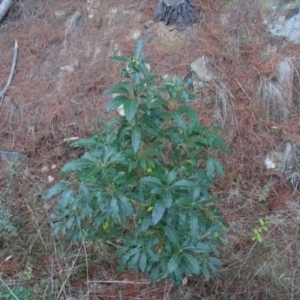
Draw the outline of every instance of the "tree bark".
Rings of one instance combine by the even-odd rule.
[[[192,2],[192,0],[159,0],[159,2],[155,9],[154,14],[154,19],[158,21],[163,21],[167,25],[175,25],[178,27],[182,27],[193,24],[197,21],[197,11]]]
[[[3,0],[0,5],[0,23],[8,11],[12,4],[12,0]]]

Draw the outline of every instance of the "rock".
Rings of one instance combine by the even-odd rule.
[[[265,159],[264,163],[267,169],[281,169],[283,166],[283,152],[280,152],[272,151],[268,153]]]
[[[48,172],[49,171],[49,167],[47,166],[43,166],[41,170],[41,172]]]
[[[75,70],[75,69],[79,68],[80,64],[79,66],[79,62],[78,60],[74,60],[76,61],[71,65],[62,66],[60,69],[61,69],[61,71],[69,74],[73,73]]]
[[[190,25],[196,22],[198,18],[197,14],[198,14],[196,9],[193,4],[191,0],[159,0],[159,2],[155,9],[154,14],[154,19],[158,21],[163,21],[167,25],[175,25],[180,28],[181,28],[187,25]]]
[[[141,31],[139,30],[133,30],[130,35],[131,38],[135,40],[137,40],[140,36],[141,35]]]
[[[50,183],[54,181],[54,179],[50,174],[47,178],[48,182]]]
[[[24,154],[19,152],[14,151],[10,151],[0,150],[0,155],[3,160],[10,161],[25,161],[29,158]]]
[[[202,82],[207,82],[211,81],[214,77],[212,73],[208,70],[207,66],[209,62],[209,60],[207,57],[203,56],[199,58],[198,58],[194,61],[191,64],[191,70],[197,75],[198,79]]]
[[[298,44],[300,43],[300,10],[299,8],[300,4],[300,0],[289,1],[267,0],[261,0],[260,2],[262,9],[263,13],[265,16],[264,23],[268,29],[273,35],[286,38],[290,42]]]
[[[120,47],[118,43],[114,43],[116,42],[113,40],[111,40],[110,45],[109,57],[110,56],[115,56],[113,55],[121,56],[122,54],[121,49],[120,51]]]
[[[54,13],[56,18],[59,19],[61,19],[65,17],[66,16],[66,12],[63,10],[57,10],[58,11],[54,11],[56,12]]]
[[[153,26],[154,22],[153,20],[148,20],[148,21],[144,23],[145,30],[146,29],[148,29]]]

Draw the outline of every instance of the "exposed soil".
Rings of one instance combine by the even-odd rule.
[[[230,117],[224,124],[223,136],[228,145],[229,153],[221,158],[226,175],[218,179],[213,192],[220,198],[220,208],[232,225],[231,230],[238,226],[251,234],[253,219],[285,210],[288,215],[290,202],[295,202],[298,196],[278,175],[266,173],[263,163],[264,156],[271,150],[282,148],[285,141],[299,141],[299,94],[297,90],[293,91],[294,106],[285,123],[266,118],[256,100],[260,79],[272,76],[280,59],[300,56],[299,46],[289,44],[266,33],[257,1],[238,1],[229,9],[224,1],[194,0],[195,6],[202,10],[200,21],[182,32],[151,20],[157,0],[121,0],[99,1],[18,0],[0,25],[0,90],[5,86],[10,70],[14,40],[18,40],[19,48],[17,66],[12,83],[0,107],[0,150],[16,151],[26,154],[29,159],[22,166],[22,172],[11,177],[11,165],[1,160],[0,188],[4,191],[10,189],[5,201],[22,228],[23,236],[14,238],[14,247],[10,241],[0,241],[0,271],[7,283],[19,279],[29,265],[34,266],[32,278],[26,283],[24,277],[22,282],[32,287],[38,285],[46,287],[47,280],[63,282],[69,280],[63,294],[59,292],[61,287],[52,287],[53,299],[59,295],[60,299],[97,299],[163,299],[168,293],[171,299],[286,299],[284,290],[272,288],[269,282],[262,283],[256,278],[240,285],[224,278],[205,283],[194,277],[182,291],[175,291],[168,282],[152,287],[141,283],[148,279],[129,271],[120,275],[114,272],[115,261],[108,253],[106,259],[96,257],[102,251],[99,245],[84,250],[90,253],[93,262],[88,271],[89,280],[96,281],[87,286],[85,260],[81,257],[75,266],[65,263],[39,238],[40,230],[50,233],[49,215],[53,203],[46,207],[39,197],[50,184],[49,176],[59,181],[59,170],[62,165],[77,155],[63,139],[73,137],[84,138],[100,126],[98,120],[104,116],[111,117],[104,111],[108,98],[101,93],[120,80],[120,64],[110,60],[109,55],[131,55],[134,50],[136,37],[143,37],[145,55],[152,57],[151,71],[157,74],[184,77],[190,73],[189,65],[198,57],[204,54],[212,58],[214,71],[232,94],[230,105]],[[236,265],[235,257],[249,252],[254,242],[243,237],[243,231],[233,234],[228,238],[234,258],[225,258],[223,274],[232,274],[245,267]],[[214,86],[208,86],[199,93],[199,99],[192,104],[205,125],[213,125],[214,106],[204,105],[201,99],[214,91]],[[271,180],[274,184],[266,200],[262,204],[257,201],[262,187]],[[116,283],[97,283],[96,280],[121,281],[125,279],[133,281],[130,286]],[[75,245],[75,253],[82,251],[82,245]],[[74,272],[67,278],[68,271],[71,266]],[[43,166],[48,166],[50,171],[42,172]],[[43,292],[39,291],[38,299],[42,299]],[[240,191],[234,197],[231,191]],[[220,296],[225,289],[228,294]]]

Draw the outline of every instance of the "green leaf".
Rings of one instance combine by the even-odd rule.
[[[90,192],[86,185],[81,182],[79,186],[79,190],[81,194],[86,202],[90,200],[91,198]]]
[[[172,193],[168,191],[164,194],[163,200],[165,204],[166,209],[167,208],[170,208],[172,204],[173,200]]]
[[[222,260],[221,262],[218,258],[214,257],[209,257],[208,259],[210,263],[211,263],[216,266],[218,266],[218,267],[223,265]]]
[[[197,199],[199,197],[201,190],[202,189],[198,186],[196,187],[195,188],[193,192],[193,200]]]
[[[185,126],[184,119],[183,121],[182,115],[180,111],[177,110],[172,113],[172,117],[176,123],[177,126],[184,128]]]
[[[140,229],[143,233],[144,232],[147,230],[148,230],[149,226],[153,225],[152,224],[152,216],[149,214],[145,216],[144,215]]]
[[[113,218],[115,222],[117,222],[119,217],[119,207],[116,199],[114,197],[111,201],[110,205],[112,218]]]
[[[187,180],[180,180],[176,182],[169,188],[173,189],[182,188],[187,188],[185,189],[189,188],[196,187],[196,184],[194,182]]]
[[[122,193],[118,192],[116,192],[116,195],[123,205],[126,211],[126,215],[129,216],[133,215],[134,211],[132,205],[128,200],[126,196]]]
[[[151,186],[158,187],[164,187],[164,186],[161,181],[161,180],[155,177],[149,176],[145,177],[141,179],[142,182],[147,184]]]
[[[208,157],[206,163],[207,172],[207,176],[211,179],[215,178],[214,177],[215,171],[215,165],[212,158],[210,157]]]
[[[124,113],[126,118],[128,122],[131,122],[134,117],[135,116],[138,109],[138,103],[137,99],[128,99],[128,100],[124,102]]]
[[[142,272],[144,272],[146,267],[147,261],[147,257],[145,253],[142,253],[140,257],[139,263],[139,267]]]
[[[94,147],[98,145],[100,143],[94,138],[90,138],[86,139],[81,139],[71,144],[72,147],[90,147],[94,146]]]
[[[213,160],[215,167],[216,172],[221,175],[225,175],[224,174],[223,168],[221,164],[217,159],[213,159]]]
[[[130,257],[131,256],[127,253],[124,255],[123,255],[118,264],[117,268],[117,272],[119,273],[123,271]]]
[[[184,250],[193,251],[191,252],[198,253],[207,254],[211,252],[211,248],[209,244],[207,244],[199,242],[196,246],[189,246],[184,248]]]
[[[130,83],[126,81],[121,81],[123,82],[120,82],[116,85],[115,86],[104,91],[104,95],[107,95],[117,93],[126,93],[124,94],[130,93],[131,89],[131,87]]]
[[[139,149],[141,140],[141,132],[140,127],[139,127],[136,125],[134,125],[132,131],[132,136],[131,138],[132,146],[135,154]]]
[[[200,268],[198,260],[192,255],[185,252],[184,253],[184,260],[188,268],[196,275],[200,273]]]
[[[61,208],[65,208],[71,203],[74,198],[73,197],[73,193],[72,189],[67,189],[66,191],[65,189],[61,195],[59,202],[59,207]]]
[[[202,267],[202,271],[206,281],[209,280],[210,276],[209,270],[207,264],[204,264]]]
[[[109,56],[110,59],[121,61],[126,62],[128,62],[129,59],[125,57],[121,56]]]
[[[141,252],[140,254],[140,249],[136,248],[138,249],[138,252],[133,256],[132,256],[128,262],[128,265],[129,269],[134,269],[132,270],[138,271],[138,267],[139,267],[138,263],[140,256]]]
[[[171,259],[170,259],[168,263],[167,268],[169,274],[173,273],[177,268],[179,263],[179,256],[177,253],[173,255]]]
[[[167,227],[164,227],[164,229],[165,233],[168,238],[175,246],[179,247],[179,243],[178,238],[174,230],[173,230],[169,227],[165,226]]]
[[[67,188],[68,188],[69,184],[69,182],[65,181],[61,182],[56,184],[45,192],[42,197],[43,200],[47,200],[60,193]]]
[[[106,107],[106,111],[109,111],[119,107],[125,103],[126,101],[130,100],[130,98],[123,96],[119,96],[121,95],[117,96],[113,98],[107,103]]]
[[[198,135],[193,135],[195,136],[191,136],[189,139],[193,141],[198,144],[199,144],[200,142],[201,146],[205,146],[205,148],[208,144],[208,143],[207,139],[203,137]]]
[[[199,123],[200,121],[199,117],[195,110],[187,106],[180,106],[178,110],[182,113],[187,115],[190,120],[196,123]]]
[[[154,267],[151,272],[150,276],[150,280],[152,285],[157,281],[159,273],[159,267]]]
[[[81,170],[85,168],[90,167],[96,164],[97,162],[95,158],[90,154],[89,153],[85,153],[83,157],[77,160],[74,160],[64,165],[62,169],[60,170],[64,173],[69,173],[70,171]]]
[[[144,78],[148,80],[150,75],[149,76],[149,72],[147,68],[144,63],[140,63],[139,68],[141,70],[142,74],[144,77]]]
[[[199,234],[200,232],[198,222],[198,218],[196,216],[192,216],[190,219],[190,226],[191,236],[193,240],[193,241],[197,241],[199,238]]]
[[[139,37],[136,43],[135,56],[136,58],[140,58],[140,57],[142,53],[142,47],[143,45],[141,37],[140,39]]]
[[[168,184],[171,184],[176,179],[177,175],[177,174],[176,170],[172,170],[168,175],[167,180]]]
[[[152,212],[152,221],[155,226],[162,218],[164,214],[165,210],[165,204],[161,201],[157,201],[154,206],[154,208]]]
[[[75,220],[75,216],[72,216],[71,218],[70,216],[66,223],[66,227],[68,230],[72,227]]]

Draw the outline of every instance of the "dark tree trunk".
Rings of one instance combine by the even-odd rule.
[[[179,27],[183,27],[187,25],[191,25],[197,21],[197,11],[193,4],[192,5],[192,0],[159,0],[159,2],[155,9],[154,14],[154,19],[158,21],[164,21],[167,25],[171,25],[175,24]]]

